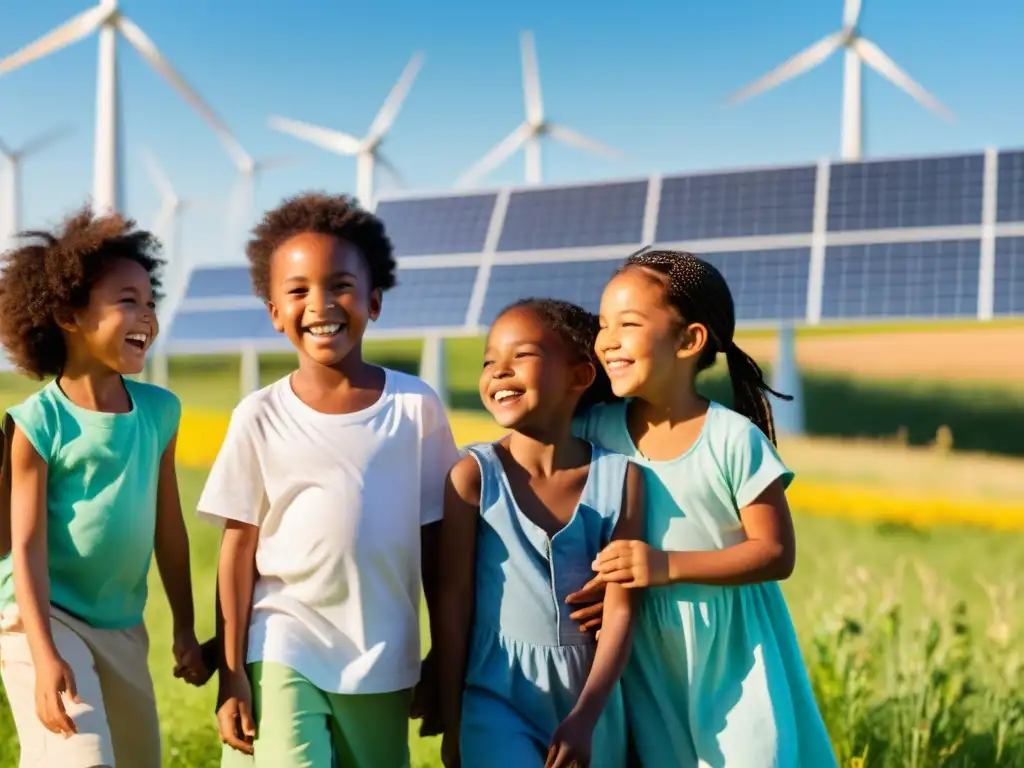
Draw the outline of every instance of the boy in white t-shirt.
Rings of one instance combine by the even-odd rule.
[[[382,223],[347,197],[307,194],[290,199],[265,215],[247,249],[255,291],[266,302],[273,324],[298,349],[299,367],[292,374],[249,396],[238,405],[199,502],[199,514],[224,526],[218,573],[218,596],[223,615],[218,722],[225,747],[222,766],[254,756],[255,766],[340,765],[361,768],[401,768],[409,763],[408,722],[414,689],[421,678],[419,612],[422,586],[433,618],[438,531],[447,473],[458,457],[441,400],[420,378],[371,365],[362,358],[362,339],[368,323],[379,318],[383,292],[395,285],[395,262]]]

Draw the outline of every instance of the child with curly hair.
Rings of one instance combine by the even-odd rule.
[[[7,253],[0,281],[0,340],[18,368],[37,379],[53,377],[41,390],[7,412],[14,425],[10,443],[10,503],[0,523],[0,668],[21,743],[21,764],[81,768],[119,765],[157,768],[161,764],[159,723],[148,664],[148,637],[143,621],[149,567],[154,553],[173,614],[176,674],[195,684],[205,676],[194,628],[188,539],[181,512],[175,469],[175,447],[181,405],[172,392],[125,378],[143,371],[146,353],[158,332],[155,304],[161,263],[155,238],[118,214],[97,218],[87,209],[68,218],[57,232],[26,232],[23,246]]]
[[[396,264],[382,222],[346,197],[303,193],[266,213],[247,249],[255,292],[265,301],[273,325],[298,350],[298,370],[244,399],[237,407],[198,504],[200,514],[224,527],[217,580],[222,615],[219,728],[226,746],[221,765],[245,764],[252,753],[256,767],[329,766],[332,760],[353,768],[401,768],[409,765],[408,726],[414,690],[421,679],[419,613],[422,589],[435,627],[438,538],[446,475],[459,457],[445,412],[437,395],[421,379],[367,363],[362,354],[363,333],[381,314],[384,292],[394,286]],[[422,682],[434,681],[425,661]]]

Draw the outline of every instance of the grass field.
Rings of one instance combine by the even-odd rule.
[[[896,523],[867,523],[807,513],[795,511],[799,553],[797,570],[784,589],[824,716],[844,766],[1024,766],[1024,673],[1020,652],[1024,638],[1024,594],[1021,590],[1020,563],[1024,535],[953,526],[917,527]],[[871,441],[785,440],[780,451],[800,477],[822,483],[881,489],[908,496],[961,496],[995,504],[1024,498],[1024,461]],[[165,735],[165,766],[216,766],[220,752],[212,716],[214,688],[195,690],[171,677],[170,624],[165,600],[155,575],[147,619],[152,639],[151,661]],[[192,541],[193,573],[201,634],[211,631],[217,535],[191,515],[205,476],[202,468],[181,467],[180,484]],[[172,366],[172,385],[189,409],[225,413],[237,399],[237,370],[232,360],[182,361]],[[15,765],[17,746],[8,712],[0,701],[0,766]],[[458,415],[452,420],[461,441],[494,434],[479,416]],[[420,741],[410,729],[414,765],[438,767],[436,740]],[[375,349],[377,359],[408,370],[414,348],[392,345]],[[20,398],[36,384],[0,377],[0,407]],[[453,389],[471,393],[476,364],[451,368]],[[264,379],[271,380],[287,370],[287,359],[269,359],[264,367]]]

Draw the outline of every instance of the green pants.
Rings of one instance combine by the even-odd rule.
[[[257,729],[253,758],[224,745],[220,768],[333,768],[408,768],[410,761],[408,741],[411,690],[379,694],[335,694],[322,691],[300,674],[283,665],[271,663],[255,663],[249,667]]]

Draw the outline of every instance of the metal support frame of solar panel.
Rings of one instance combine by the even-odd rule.
[[[528,294],[555,295],[569,285],[566,297],[594,308],[603,283],[625,255],[646,242],[702,254],[722,269],[735,295],[742,327],[906,319],[980,318],[1024,313],[1024,255],[1024,151],[873,161],[679,175],[580,185],[527,187],[385,198],[377,204],[399,256],[399,284],[421,282],[421,307],[402,301],[401,288],[386,296],[381,326],[371,328],[370,337],[480,334],[502,303]],[[265,350],[289,348],[283,337],[259,334],[257,338],[170,341],[169,351],[227,351],[251,343]],[[263,309],[249,294],[230,299],[185,298],[180,314],[201,326],[216,322],[214,313],[195,320],[196,310]],[[775,312],[766,311],[765,291],[774,291]],[[885,295],[871,294],[880,285]]]

